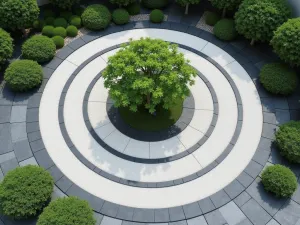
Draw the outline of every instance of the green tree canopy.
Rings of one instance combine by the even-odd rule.
[[[200,0],[176,0],[177,3],[183,6],[185,6],[185,14],[188,14],[189,5],[192,4],[199,4],[200,2]]]
[[[223,10],[222,16],[225,17],[226,14],[226,10],[233,10],[237,8],[242,1],[243,0],[210,0],[213,6],[219,9]]]
[[[111,97],[115,102],[115,107],[128,107],[133,111],[137,111],[139,106],[144,106],[148,109],[150,113],[154,113],[157,105],[161,104],[165,109],[169,109],[179,98],[183,99],[189,95],[189,86],[194,84],[194,78],[197,73],[188,63],[183,54],[178,52],[178,46],[158,39],[142,38],[140,40],[132,41],[128,44],[123,45],[119,51],[113,56],[109,58],[107,67],[103,73],[105,87],[109,89],[109,93]]]
[[[120,7],[129,5],[130,4],[135,2],[137,0],[111,0],[109,1],[113,4],[116,4]]]
[[[51,3],[60,8],[64,9],[68,9],[70,10],[75,4],[79,4],[80,0],[50,0]]]

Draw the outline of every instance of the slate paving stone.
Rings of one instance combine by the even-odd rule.
[[[187,221],[185,220],[182,221],[172,222],[169,223],[169,225],[187,225]]]
[[[16,157],[15,154],[15,152],[13,151],[6,153],[0,155],[0,164],[7,161],[12,159]]]
[[[267,138],[261,137],[258,147],[259,150],[271,151],[274,146],[273,142],[274,141]]]
[[[245,219],[237,224],[235,225],[253,225],[250,221],[250,220],[246,218],[247,219]]]
[[[219,209],[220,212],[227,222],[229,224],[237,224],[241,222],[246,219],[246,217],[242,212],[238,206],[232,201],[227,204],[223,206]]]
[[[184,205],[183,208],[186,219],[193,218],[197,216],[203,215],[202,214],[202,212],[198,203],[196,202],[193,203]]]
[[[53,166],[47,169],[49,173],[50,173],[54,180],[54,182],[56,182],[64,176],[62,172],[60,171],[56,165],[53,165]]]
[[[145,225],[145,223],[134,222],[130,221],[122,221],[122,225]]]
[[[257,150],[255,153],[254,157],[251,159],[263,166],[265,165],[269,158],[271,153],[269,151],[261,150]]]
[[[42,95],[42,93],[37,93],[33,95],[33,97],[32,95],[28,101],[27,108],[35,108],[39,107]]]
[[[116,217],[118,211],[119,205],[112,203],[108,202],[104,202],[104,203],[100,211],[100,213],[101,213],[108,216],[112,217]]]
[[[30,108],[32,109],[27,109],[27,116],[26,114],[27,118],[26,119],[27,123],[33,122],[37,122],[39,119],[39,109],[37,108]]]
[[[237,205],[237,206],[241,207],[242,206],[251,199],[251,196],[245,191],[243,192],[239,195],[239,196],[234,199],[234,201]]]
[[[204,215],[205,218],[208,224],[209,225],[225,225],[227,223],[225,219],[222,215],[219,210],[215,210],[211,212]]]
[[[94,212],[94,217],[96,221],[96,225],[100,225],[102,221],[104,216],[101,214]]]
[[[31,157],[23,161],[19,162],[20,167],[21,166],[32,165],[38,165],[37,161],[36,161],[35,157]]]
[[[5,123],[7,124],[0,124],[0,144],[1,142],[0,149],[0,154],[3,154],[9,152],[13,150],[13,146],[11,138],[11,127],[9,123]]]
[[[297,189],[292,196],[291,199],[299,204],[300,204],[300,187],[299,189],[300,185],[300,180],[298,179],[297,183],[298,181],[298,188]]]
[[[286,203],[279,211],[274,217],[274,219],[280,223],[282,225],[298,225],[300,221],[300,205],[295,202],[291,200],[288,200]]]
[[[278,222],[273,219],[271,220],[266,224],[269,225],[280,225]]]
[[[291,109],[298,110],[300,109],[300,105],[299,100],[298,98],[288,98],[288,102],[290,110]]]
[[[291,120],[290,115],[290,114],[289,110],[286,110],[276,109],[276,114],[275,112],[276,118],[276,124],[279,125],[289,122]]]
[[[271,217],[256,201],[252,199],[251,199],[241,207],[241,209],[243,212],[251,222],[255,225],[259,225],[266,224],[271,218]]]
[[[204,217],[205,216],[199,216],[201,217],[196,217],[192,219],[187,220],[187,224],[190,225],[208,225]]]
[[[18,167],[19,167],[19,165],[16,158],[12,158],[14,159],[11,159],[0,164],[1,165],[1,169],[4,175],[6,175],[8,171],[12,170]]]
[[[18,162],[25,160],[33,156],[28,140],[24,140],[16,142],[15,141],[13,148],[14,146],[14,152],[16,155],[16,159],[17,157]]]
[[[1,106],[0,104],[0,124],[2,123],[6,123],[10,122],[11,110],[12,107],[10,106]]]
[[[267,112],[271,113],[273,112],[274,114],[275,110],[275,106],[274,103],[271,98],[261,98],[261,101],[263,112]]]
[[[290,116],[291,120],[300,120],[300,111],[298,110],[290,110]]]
[[[61,59],[66,59],[70,54],[74,52],[74,50],[68,45],[64,47],[63,46],[63,50],[62,48],[61,50],[57,52],[56,56]]]
[[[212,201],[215,207],[218,208],[229,202],[230,200],[229,196],[228,196],[224,190],[221,190],[216,193],[210,196],[210,198]]]
[[[11,134],[12,142],[14,143],[22,140],[26,140],[27,138],[26,127],[26,123],[24,122],[20,123],[12,123],[11,126]]]
[[[133,216],[134,210],[133,208],[120,205],[117,213],[116,218],[124,220],[132,220]]]
[[[41,150],[45,148],[44,144],[41,138],[40,140],[38,140],[31,142],[30,143],[31,148],[33,152],[36,152]]]
[[[54,71],[55,70],[50,68],[46,67],[41,68],[43,69],[43,74],[44,78],[45,78],[49,79],[53,73]]]
[[[122,220],[120,220],[112,218],[105,216],[104,216],[101,222],[101,225],[120,225],[122,224]]]
[[[231,199],[232,199],[238,196],[244,189],[244,187],[237,181],[239,180],[234,180],[234,181],[229,184],[229,185],[224,188],[224,190],[230,198]]]
[[[179,23],[182,17],[182,16],[168,15],[168,17],[167,21],[170,22],[174,22]]]
[[[56,69],[61,63],[63,60],[57,57],[54,57],[50,62],[43,65],[44,66],[52,69]]]
[[[187,30],[186,29],[186,33],[196,36],[202,32],[202,30],[194,27],[195,26],[189,26]]]
[[[169,208],[169,211],[170,221],[176,221],[183,220],[185,219],[184,210],[183,212],[183,207],[179,206],[180,207],[175,207]]]
[[[252,160],[251,160],[247,167],[246,167],[244,171],[253,178],[255,179],[259,174],[263,168],[263,166]]]
[[[275,133],[278,128],[278,126],[271,124],[263,123],[263,127],[262,136],[266,138],[270,138],[268,139],[274,140],[275,138]]]
[[[65,176],[64,176],[56,182],[56,184],[58,187],[59,188],[64,192],[68,192],[67,191],[72,185],[73,184],[71,180],[70,180]]]
[[[14,220],[10,218],[6,217],[3,216],[1,219],[3,222],[3,224],[8,225],[36,225],[37,222],[37,218],[26,219],[24,220]]]
[[[66,197],[67,195],[63,192],[55,185],[54,184],[54,188],[51,196],[51,200],[54,200],[58,198]]]
[[[134,211],[133,220],[135,221],[146,222],[144,223],[151,222],[155,222],[154,219],[154,209],[135,209]]]
[[[213,203],[210,198],[205,198],[203,199],[198,202],[201,210],[203,213],[204,214],[211,211],[215,209],[215,207]]]
[[[46,170],[54,165],[54,163],[50,157],[46,149],[36,152],[34,152],[34,155],[37,161],[40,166],[46,169]],[[31,143],[33,143],[32,141]]]
[[[26,106],[28,104],[28,100],[32,94],[31,92],[27,93],[16,93],[14,98],[13,103],[14,107],[16,105],[21,105]]]
[[[263,122],[272,124],[276,124],[277,122],[276,117],[274,113],[264,112],[263,113]]]
[[[170,220],[169,210],[165,208],[163,209],[155,209],[154,212],[155,218],[155,222],[169,222]]]
[[[255,179],[251,177],[251,176],[244,172],[242,172],[237,178],[237,179],[244,187],[248,187],[253,181]]]
[[[42,138],[41,135],[40,131],[36,131],[34,132],[28,133],[28,138],[29,142],[32,142],[38,140]]]
[[[273,99],[273,103],[275,107],[275,109],[288,110],[289,108],[288,102],[286,98],[284,97],[277,97],[273,96],[272,101]]]

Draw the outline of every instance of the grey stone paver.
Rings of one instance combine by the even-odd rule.
[[[122,220],[120,220],[112,218],[105,216],[104,216],[101,222],[101,225],[120,225],[122,224]]]
[[[187,220],[187,224],[190,225],[208,225],[204,217],[205,216],[199,216],[201,217],[196,217],[192,219]]]
[[[240,207],[244,205],[245,203],[251,199],[251,196],[245,191],[243,192],[239,195],[239,196],[234,199],[234,202]]]
[[[13,107],[9,106],[1,106],[0,104],[0,124],[2,123],[6,123],[10,122],[11,108]]]
[[[28,106],[24,106],[20,105],[22,106],[16,105],[18,106],[12,106],[10,119],[10,123],[24,122],[26,121],[27,107]]]
[[[36,161],[35,157],[32,157],[30,158],[20,162],[19,163],[20,166],[33,165],[38,165],[37,161]]]
[[[11,170],[12,170],[18,167],[19,165],[16,158],[12,158],[14,159],[11,159],[0,164],[1,166],[2,171],[4,175]]]
[[[219,210],[215,210],[209,213],[204,215],[205,218],[207,223],[209,224],[207,225],[223,225],[227,223],[225,219],[222,215]]]
[[[232,201],[231,202],[225,205],[219,209],[219,210],[229,225],[234,225],[239,223],[246,219],[246,217],[237,205]]]
[[[252,199],[251,199],[241,207],[241,209],[243,212],[251,222],[255,225],[262,225],[267,223],[271,218],[271,217],[256,201]]]
[[[224,190],[220,190],[220,191],[216,193],[211,196],[210,197],[210,198],[215,206],[217,208],[229,202],[230,200],[229,196],[228,196]]]
[[[24,122],[20,123],[12,123],[11,126],[11,134],[12,142],[14,143],[22,140],[26,140],[27,138],[26,127],[26,123]]]
[[[215,209],[215,207],[210,198],[206,198],[204,199],[203,199],[198,202],[201,209],[204,214],[211,211]]]
[[[281,225],[275,220],[273,219],[269,221],[266,225]]]
[[[7,161],[12,159],[16,157],[16,156],[14,151],[10,151],[12,152],[5,153],[0,155],[0,164]]]
[[[279,211],[274,217],[274,219],[280,223],[282,225],[296,225],[297,223],[300,219],[300,207],[296,202],[288,200],[286,203]]]
[[[16,155],[16,157],[19,162],[29,158],[32,157],[33,154],[32,153],[28,140],[23,140],[15,142],[13,148],[14,146],[14,152]]]

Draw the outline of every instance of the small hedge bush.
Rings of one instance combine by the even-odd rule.
[[[53,23],[54,27],[61,27],[66,28],[68,25],[68,23],[66,19],[62,18],[59,18],[55,19]]]
[[[4,30],[0,28],[0,67],[1,69],[1,65],[5,63],[8,59],[12,57],[13,49],[13,40],[10,35],[9,33]]]
[[[137,15],[139,14],[141,10],[140,8],[140,4],[136,2],[135,2],[131,4],[126,7],[127,11],[128,11],[129,15]]]
[[[129,21],[129,17],[130,19],[129,13],[124,9],[120,9],[122,8],[118,9],[117,9],[113,11],[112,16],[113,22],[118,25],[122,25],[128,23]]]
[[[64,38],[60,36],[55,36],[53,37],[52,38],[52,39],[54,43],[55,44],[57,49],[59,49],[63,47],[64,45]]]
[[[214,26],[221,18],[217,13],[213,12],[206,11],[205,14],[205,20],[206,24],[211,25],[209,26]]]
[[[63,11],[60,13],[60,17],[65,19],[65,20],[69,21],[72,16],[73,16],[72,12],[68,11]]]
[[[53,26],[54,24],[55,18],[53,17],[47,17],[45,20],[45,24],[48,25],[49,25]]]
[[[12,62],[6,70],[5,73],[4,78],[6,82],[11,89],[16,92],[24,92],[34,88],[40,85],[42,81],[43,77],[43,72],[41,67],[37,62],[30,60],[15,60],[17,61]]]
[[[41,20],[38,20],[34,21],[33,26],[33,28],[37,31],[42,31],[42,30],[45,25],[45,21],[40,19]]]
[[[98,4],[93,4],[95,5],[91,5],[86,8],[82,15],[82,21],[84,26],[89,29],[94,30],[98,30],[105,29],[109,24],[111,20],[111,14],[108,9],[104,5]]]
[[[53,32],[53,36],[62,36],[60,37],[65,38],[67,36],[67,32],[65,28],[61,27],[57,27],[55,28],[54,28]]]
[[[50,61],[54,56],[55,55],[56,47],[53,41],[49,38],[45,36],[39,35],[35,35],[29,39],[23,44],[22,49],[22,55],[24,59],[29,59],[42,63]]]
[[[42,28],[42,33],[44,36],[51,37],[54,35],[54,27],[52,26],[44,26],[43,30]]]
[[[164,18],[164,14],[161,10],[157,9],[153,10],[150,14],[150,21],[154,23],[159,23],[163,22]]]
[[[142,0],[142,4],[145,5],[143,6],[149,9],[159,9],[163,8],[167,5],[169,1],[167,0]]]
[[[265,169],[262,174],[262,182],[266,191],[271,192],[277,196],[278,197],[289,197],[294,193],[297,188],[297,181],[296,177],[292,171],[288,168],[284,166],[280,165],[273,165],[275,166],[270,166]]]
[[[3,214],[7,216],[12,217],[16,219],[21,219],[26,218],[37,215],[46,205],[49,200],[50,200],[53,189],[54,183],[53,179],[49,173],[42,168],[37,166],[30,165],[23,167],[17,168],[7,173],[0,185],[0,207]]]
[[[61,198],[51,202],[48,207],[45,208],[43,212],[40,216],[38,220],[37,225],[95,225],[96,222],[93,216],[93,211],[89,205],[87,201],[75,197]]]
[[[44,10],[43,14],[44,18],[50,17],[55,18],[56,16],[56,14],[52,11],[54,10],[47,9],[45,10]]]
[[[214,27],[214,35],[221,40],[228,41],[234,40],[237,36],[237,32],[235,28],[235,25],[234,20],[228,19],[222,19],[216,23]]]
[[[287,66],[281,63],[270,63],[272,64],[267,64],[261,69],[260,76],[260,81],[266,90],[273,94],[285,95],[289,95],[293,93],[297,87],[298,83],[298,77],[295,71],[294,71]]]
[[[275,137],[275,142],[280,151],[281,155],[288,159],[291,162],[296,163],[300,163],[300,122],[298,121],[291,121],[289,122],[284,124],[280,126],[278,131],[276,133]]]
[[[81,19],[79,16],[73,16],[71,17],[69,23],[70,21],[70,25],[72,25],[78,28],[81,28],[81,22],[82,24]]]
[[[71,26],[68,26],[66,30],[67,32],[67,36],[72,37],[76,37],[78,33],[78,29],[74,26],[70,25]]]

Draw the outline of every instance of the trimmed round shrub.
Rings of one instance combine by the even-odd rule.
[[[32,89],[40,85],[43,79],[43,73],[42,68],[37,62],[30,60],[17,60],[13,62],[12,62],[6,70],[5,73],[4,78],[6,82],[11,89],[16,92],[24,92]]]
[[[234,40],[237,36],[237,32],[235,28],[235,25],[234,20],[230,19],[222,19],[216,23],[214,27],[214,35],[218,38],[225,41],[229,41]]]
[[[271,45],[272,45],[275,52],[282,60],[288,63],[293,66],[300,66],[300,44],[299,40],[300,34],[300,18],[294,18],[296,19],[291,19],[289,20],[285,23],[280,26],[275,32],[272,40],[271,41]]]
[[[297,179],[294,173],[288,168],[284,166],[280,165],[275,165],[267,167],[263,172],[262,175],[262,182],[266,191],[270,192],[276,195],[276,197],[289,197],[296,191],[297,187]]]
[[[54,28],[53,32],[53,36],[62,36],[60,37],[65,38],[67,36],[67,32],[65,28],[61,27],[57,27],[55,28]]]
[[[161,10],[157,9],[153,10],[152,10],[150,14],[150,21],[154,23],[159,23],[163,22],[164,18],[164,14]]]
[[[124,9],[117,9],[113,11],[112,16],[113,22],[118,25],[122,25],[125,24],[129,22],[129,17],[130,19],[129,13]]]
[[[291,162],[296,163],[300,163],[300,122],[298,121],[290,121],[280,126],[278,131],[276,132],[275,137],[275,142],[282,156],[286,158]]]
[[[46,18],[51,17],[55,18],[56,16],[56,14],[52,11],[54,10],[48,9],[47,9],[43,11],[43,17]]]
[[[68,23],[66,19],[62,18],[59,18],[55,19],[53,23],[54,27],[61,27],[66,28],[68,25]]]
[[[213,12],[206,11],[205,14],[205,20],[206,24],[211,25],[209,26],[213,26],[221,19],[220,17],[217,13]]]
[[[158,9],[163,8],[167,5],[169,1],[167,0],[142,0],[142,4],[145,5],[143,6],[149,9]]]
[[[55,36],[53,37],[52,38],[52,39],[54,43],[55,44],[57,49],[59,49],[63,47],[64,45],[64,38],[60,36]]]
[[[1,65],[5,63],[7,60],[8,59],[12,57],[13,49],[13,40],[10,35],[9,33],[4,30],[0,28],[0,67],[1,69]]]
[[[69,21],[70,25],[72,25],[78,28],[81,28],[81,18],[78,16],[72,16]]]
[[[45,20],[45,24],[48,25],[49,25],[53,26],[55,19],[54,17],[47,17]]]
[[[67,34],[67,36],[72,37],[76,37],[78,33],[78,29],[74,26],[70,25],[71,26],[68,26],[66,30]]]
[[[54,182],[49,172],[42,168],[37,166],[29,165],[24,167],[20,167],[8,172],[0,185],[0,207],[3,214],[7,216],[12,217],[16,219],[21,219],[31,217],[37,215],[46,205],[50,199],[53,191]]]
[[[137,2],[135,2],[131,4],[126,7],[127,12],[128,10],[129,15],[137,15],[139,14],[141,10],[140,8],[140,4]]]
[[[91,5],[86,8],[82,15],[82,22],[85,27],[91,30],[98,30],[105,29],[109,24],[111,20],[111,14],[108,9],[104,5],[98,4],[93,4],[95,5]]]
[[[54,35],[54,27],[52,26],[44,26],[43,30],[42,28],[42,33],[44,36],[51,37]]]
[[[38,19],[39,13],[39,8],[36,0],[1,0],[0,3],[0,27],[13,30],[18,29],[22,29],[28,27],[28,25],[32,25],[34,21]]]
[[[42,30],[45,25],[45,21],[43,20],[37,20],[33,22],[33,28],[37,31],[42,31]]]
[[[52,40],[49,38],[45,36],[40,35],[36,35],[25,41],[25,42],[22,46],[22,55],[24,59],[29,59],[42,63],[50,61],[54,56],[55,55],[56,47]]]
[[[69,10],[71,9],[73,5],[77,4],[81,1],[79,0],[50,0],[50,4],[51,3],[56,6],[63,9],[69,9]]]
[[[96,222],[93,216],[93,211],[89,205],[88,202],[72,196],[72,197],[59,198],[52,202],[45,208],[43,212],[40,216],[38,220],[37,225],[95,225]]]
[[[64,11],[60,12],[60,17],[65,19],[65,20],[69,21],[72,16],[73,16],[72,12],[68,11]]]
[[[289,95],[293,93],[297,87],[298,83],[298,77],[295,71],[290,68],[287,66],[281,63],[270,63],[272,64],[267,64],[261,69],[260,76],[260,81],[261,83],[267,91],[273,94],[285,95]]]

